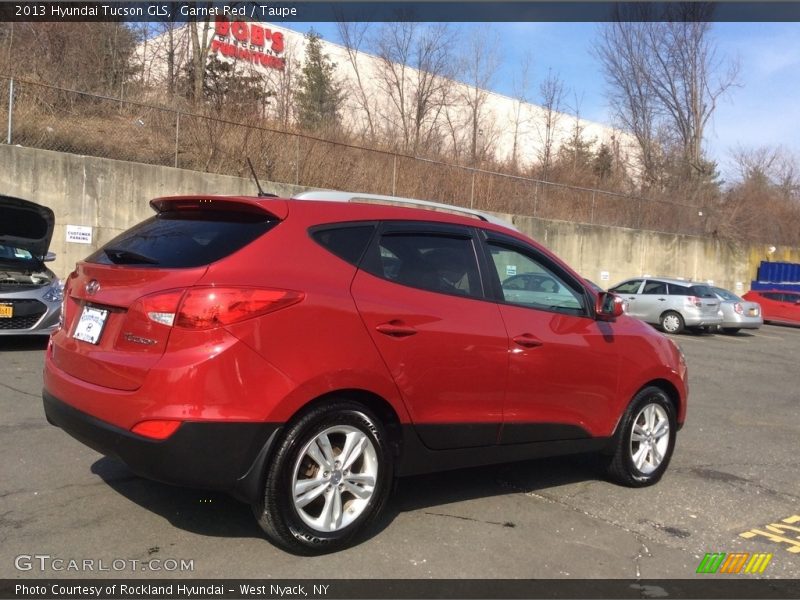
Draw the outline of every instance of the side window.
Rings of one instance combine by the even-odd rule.
[[[399,284],[431,291],[461,296],[483,298],[483,293],[472,239],[431,234],[390,234],[382,235],[379,244],[380,260],[377,264],[375,275]]]
[[[656,281],[648,281],[645,285],[643,289],[643,294],[652,295],[662,295],[667,294],[667,284],[662,282]]]
[[[319,229],[312,232],[313,239],[328,250],[337,256],[352,264],[357,264],[369,242],[375,225],[351,225]]]
[[[683,296],[687,296],[691,295],[690,290],[687,286],[672,284],[668,284],[668,292],[670,295]]]
[[[709,298],[716,298],[716,297],[710,287],[703,285],[699,285],[693,286],[690,289],[691,294],[698,297]]]
[[[539,309],[552,310],[574,314],[584,314],[584,296],[570,287],[558,276],[534,258],[514,248],[489,242],[493,265],[500,281],[503,298],[506,302]],[[525,281],[524,287],[520,285],[520,279]]]
[[[642,282],[642,280],[633,280],[631,281],[625,282],[608,291],[615,293],[622,293],[635,294],[637,293]]]

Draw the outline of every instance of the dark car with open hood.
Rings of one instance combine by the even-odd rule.
[[[29,201],[0,194],[0,335],[50,334],[58,325],[61,312],[62,294],[62,282],[44,263],[54,259],[55,255],[48,252],[54,228],[54,215],[51,209]]]

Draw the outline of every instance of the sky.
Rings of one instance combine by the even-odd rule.
[[[724,179],[731,181],[736,174],[730,154],[735,148],[783,147],[800,159],[800,23],[714,23],[711,29],[719,58],[740,61],[739,86],[733,88],[719,103],[706,134],[705,147],[708,155],[718,163]],[[513,83],[526,53],[531,55],[533,68],[530,96],[537,104],[539,84],[551,68],[562,79],[568,91],[566,103],[574,107],[577,98],[582,118],[611,125],[613,115],[606,98],[607,87],[601,69],[590,51],[602,24],[594,23],[453,23],[452,27],[465,39],[471,35],[485,35],[488,28],[496,33],[501,43],[501,64],[491,88],[498,93],[513,95]],[[340,43],[335,23],[294,23],[291,28],[304,32],[312,27],[330,41]]]

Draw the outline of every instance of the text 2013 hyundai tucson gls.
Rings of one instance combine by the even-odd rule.
[[[468,216],[403,207],[362,203],[240,197],[172,197],[152,200],[156,215],[125,232],[80,263],[66,281],[63,325],[52,337],[46,356],[43,397],[47,419],[96,450],[123,460],[136,474],[170,483],[227,490],[252,504],[258,521],[272,542],[300,554],[344,548],[381,512],[395,476],[592,450],[606,455],[610,476],[629,487],[655,484],[667,468],[686,409],[686,366],[677,345],[645,324],[622,314],[621,301],[611,294],[593,292],[573,270],[541,246],[509,227]],[[521,274],[533,274],[546,285],[517,290]]]

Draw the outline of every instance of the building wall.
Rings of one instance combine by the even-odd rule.
[[[518,122],[517,145],[517,158],[519,166],[529,166],[537,161],[545,140],[546,128],[545,109],[533,103],[520,103],[515,99],[487,90],[478,145],[490,148],[489,154],[498,161],[510,161],[514,145],[514,131]],[[321,43],[323,51],[336,66],[336,73],[345,91],[343,122],[348,129],[361,134],[368,129],[366,114],[357,92],[359,78],[365,88],[366,102],[372,108],[374,125],[380,132],[397,131],[399,114],[382,81],[381,59],[365,52],[357,52],[354,66],[345,47],[323,39]],[[636,172],[636,145],[632,136],[604,124],[577,118],[566,113],[557,113],[553,134],[554,150],[573,135],[576,125],[581,129],[583,139],[597,144],[606,143]],[[470,86],[452,80],[448,105],[438,114],[435,124],[427,122],[441,131],[445,148],[451,151],[456,144],[463,156],[468,156],[471,145],[470,112],[463,99],[470,94]],[[155,85],[164,78],[166,71],[165,60],[166,34],[148,40],[138,51],[139,60],[143,62],[146,84]],[[295,65],[304,61],[306,41],[303,34],[280,26],[267,23],[256,24],[282,35],[284,49],[281,55],[290,70],[300,71]],[[216,53],[211,55],[225,61],[236,63],[244,73],[257,73],[265,79],[267,89],[288,85],[286,74],[260,64],[234,59]],[[173,32],[177,47],[177,61],[183,63],[189,50],[187,24]],[[410,98],[418,78],[418,70],[405,67],[405,95]],[[270,108],[274,112],[279,106],[281,93],[271,101]]]
[[[0,144],[0,189],[3,194],[20,197],[51,207],[55,211],[56,225],[51,248],[58,255],[52,269],[62,278],[80,260],[122,231],[153,214],[147,202],[157,196],[187,194],[238,194],[255,195],[255,184],[247,179],[35,149]],[[800,248],[780,247],[771,252],[768,245],[738,245],[717,239],[548,220],[520,216],[498,215],[514,222],[519,229],[551,249],[583,275],[606,287],[628,277],[644,275],[678,276],[699,280],[710,280],[731,290],[746,291],[761,260],[800,262]],[[93,227],[92,245],[67,242],[65,238],[67,224]],[[303,189],[292,185],[269,182],[261,182],[265,190],[287,197]],[[608,281],[600,276],[608,271]]]

